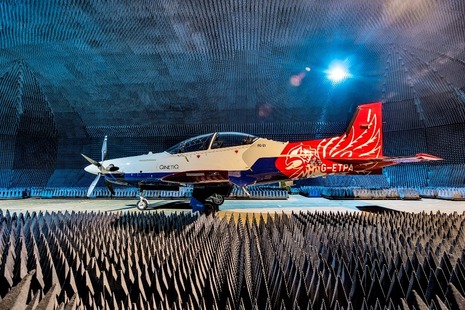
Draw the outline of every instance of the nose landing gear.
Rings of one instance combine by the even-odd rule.
[[[137,209],[142,211],[147,209],[147,208],[149,204],[148,200],[141,195],[139,200],[136,205]]]

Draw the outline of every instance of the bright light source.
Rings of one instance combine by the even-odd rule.
[[[328,75],[328,78],[334,82],[339,82],[346,78],[348,75],[348,73],[344,68],[340,67],[336,67],[332,69]]]
[[[326,71],[327,75],[327,78],[331,80],[334,83],[338,83],[350,77],[351,77],[351,75],[348,70],[348,66],[347,66],[346,62],[333,62],[330,66],[328,70]]]
[[[305,69],[308,73],[311,69],[310,67],[306,67]]]

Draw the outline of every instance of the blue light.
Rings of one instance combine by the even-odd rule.
[[[335,61],[330,64],[330,65],[328,70],[326,71],[327,77],[334,84],[338,83],[352,76],[349,72],[348,66],[346,61]]]

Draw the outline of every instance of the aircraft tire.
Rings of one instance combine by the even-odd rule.
[[[212,200],[210,201],[217,206],[219,206],[223,204],[225,199],[223,195],[218,194],[214,194],[208,198],[210,199],[208,200]],[[218,209],[218,207],[215,208]]]
[[[147,209],[148,205],[148,200],[144,198],[141,197],[141,198],[136,204],[137,209],[141,211],[143,211]]]
[[[204,203],[204,212],[206,216],[213,215],[214,215],[218,208],[214,203],[208,201]]]

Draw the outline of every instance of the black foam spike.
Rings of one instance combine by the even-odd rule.
[[[464,270],[462,270],[461,263],[457,262],[451,274],[450,281],[459,291],[462,295],[465,295],[465,287],[464,289],[465,283],[465,279]]]
[[[414,307],[419,310],[428,310],[429,308],[425,301],[424,297],[423,297],[418,294],[416,290],[412,290],[412,292],[409,297],[408,299],[407,297],[408,304]]]
[[[354,307],[356,309],[361,307],[362,305],[362,301],[365,300],[365,293],[361,279],[359,273],[357,272],[349,295],[349,299]]]
[[[337,305],[345,309],[348,305],[348,298],[341,280],[340,277],[337,277],[335,286],[331,300],[330,307],[330,308],[334,308]]]
[[[17,285],[0,300],[0,309],[17,309],[26,308],[29,291],[31,281],[35,273],[35,270],[30,271],[21,281],[18,285]]]
[[[431,271],[430,277],[428,282],[428,286],[425,291],[425,295],[426,299],[427,302],[431,301],[434,296],[438,296],[441,300],[444,300],[445,296],[444,297],[444,292],[441,287],[441,285],[438,280],[435,273]]]
[[[430,304],[433,305],[434,305],[434,308],[432,309],[445,310],[450,310],[450,308],[437,296],[435,296],[434,299],[432,299]]]
[[[418,296],[423,300],[426,302],[426,298],[423,291],[415,272],[416,271],[413,271],[410,277],[408,289],[407,288],[406,294],[407,300],[410,300],[411,294],[412,294],[414,290]]]
[[[452,283],[449,283],[448,288],[447,286],[446,299],[451,309],[464,310],[465,310],[465,298],[457,289]]]
[[[286,308],[306,308],[313,304],[317,308],[377,309],[402,307],[403,303],[416,307],[450,305],[462,299],[464,277],[463,262],[460,258],[452,269],[450,259],[462,252],[464,243],[447,240],[458,236],[451,227],[456,224],[440,214],[362,216],[355,214],[312,213],[284,214],[262,217],[260,221],[245,222],[207,217],[176,216],[154,213],[128,213],[106,214],[96,212],[78,213],[45,212],[27,215],[10,215],[10,223],[4,219],[0,227],[0,247],[3,247],[0,270],[3,276],[0,292],[1,299],[17,283],[26,270],[38,270],[30,283],[31,296],[36,306],[46,298],[42,291],[49,292],[55,282],[57,293],[50,303],[63,309],[75,295],[75,305],[87,308],[97,307],[140,308],[205,308],[208,303],[212,309],[230,307],[264,308],[268,305],[279,304]],[[11,274],[11,265],[13,269],[13,283],[4,278]],[[400,241],[390,242],[395,235],[403,236]],[[427,227],[423,232],[411,227]],[[440,252],[448,247],[452,247],[448,253]],[[423,244],[424,250],[418,250],[418,244]],[[4,240],[10,240],[9,244],[1,243]]]
[[[368,290],[368,292],[367,299],[369,304],[373,304],[374,303],[378,300],[382,304],[384,305],[386,301],[386,296],[383,288],[380,282],[377,272],[375,271],[374,273],[373,280]]]
[[[391,300],[395,304],[399,304],[401,299],[405,299],[405,293],[404,291],[397,275],[394,275],[392,282],[386,295],[386,298]]]

